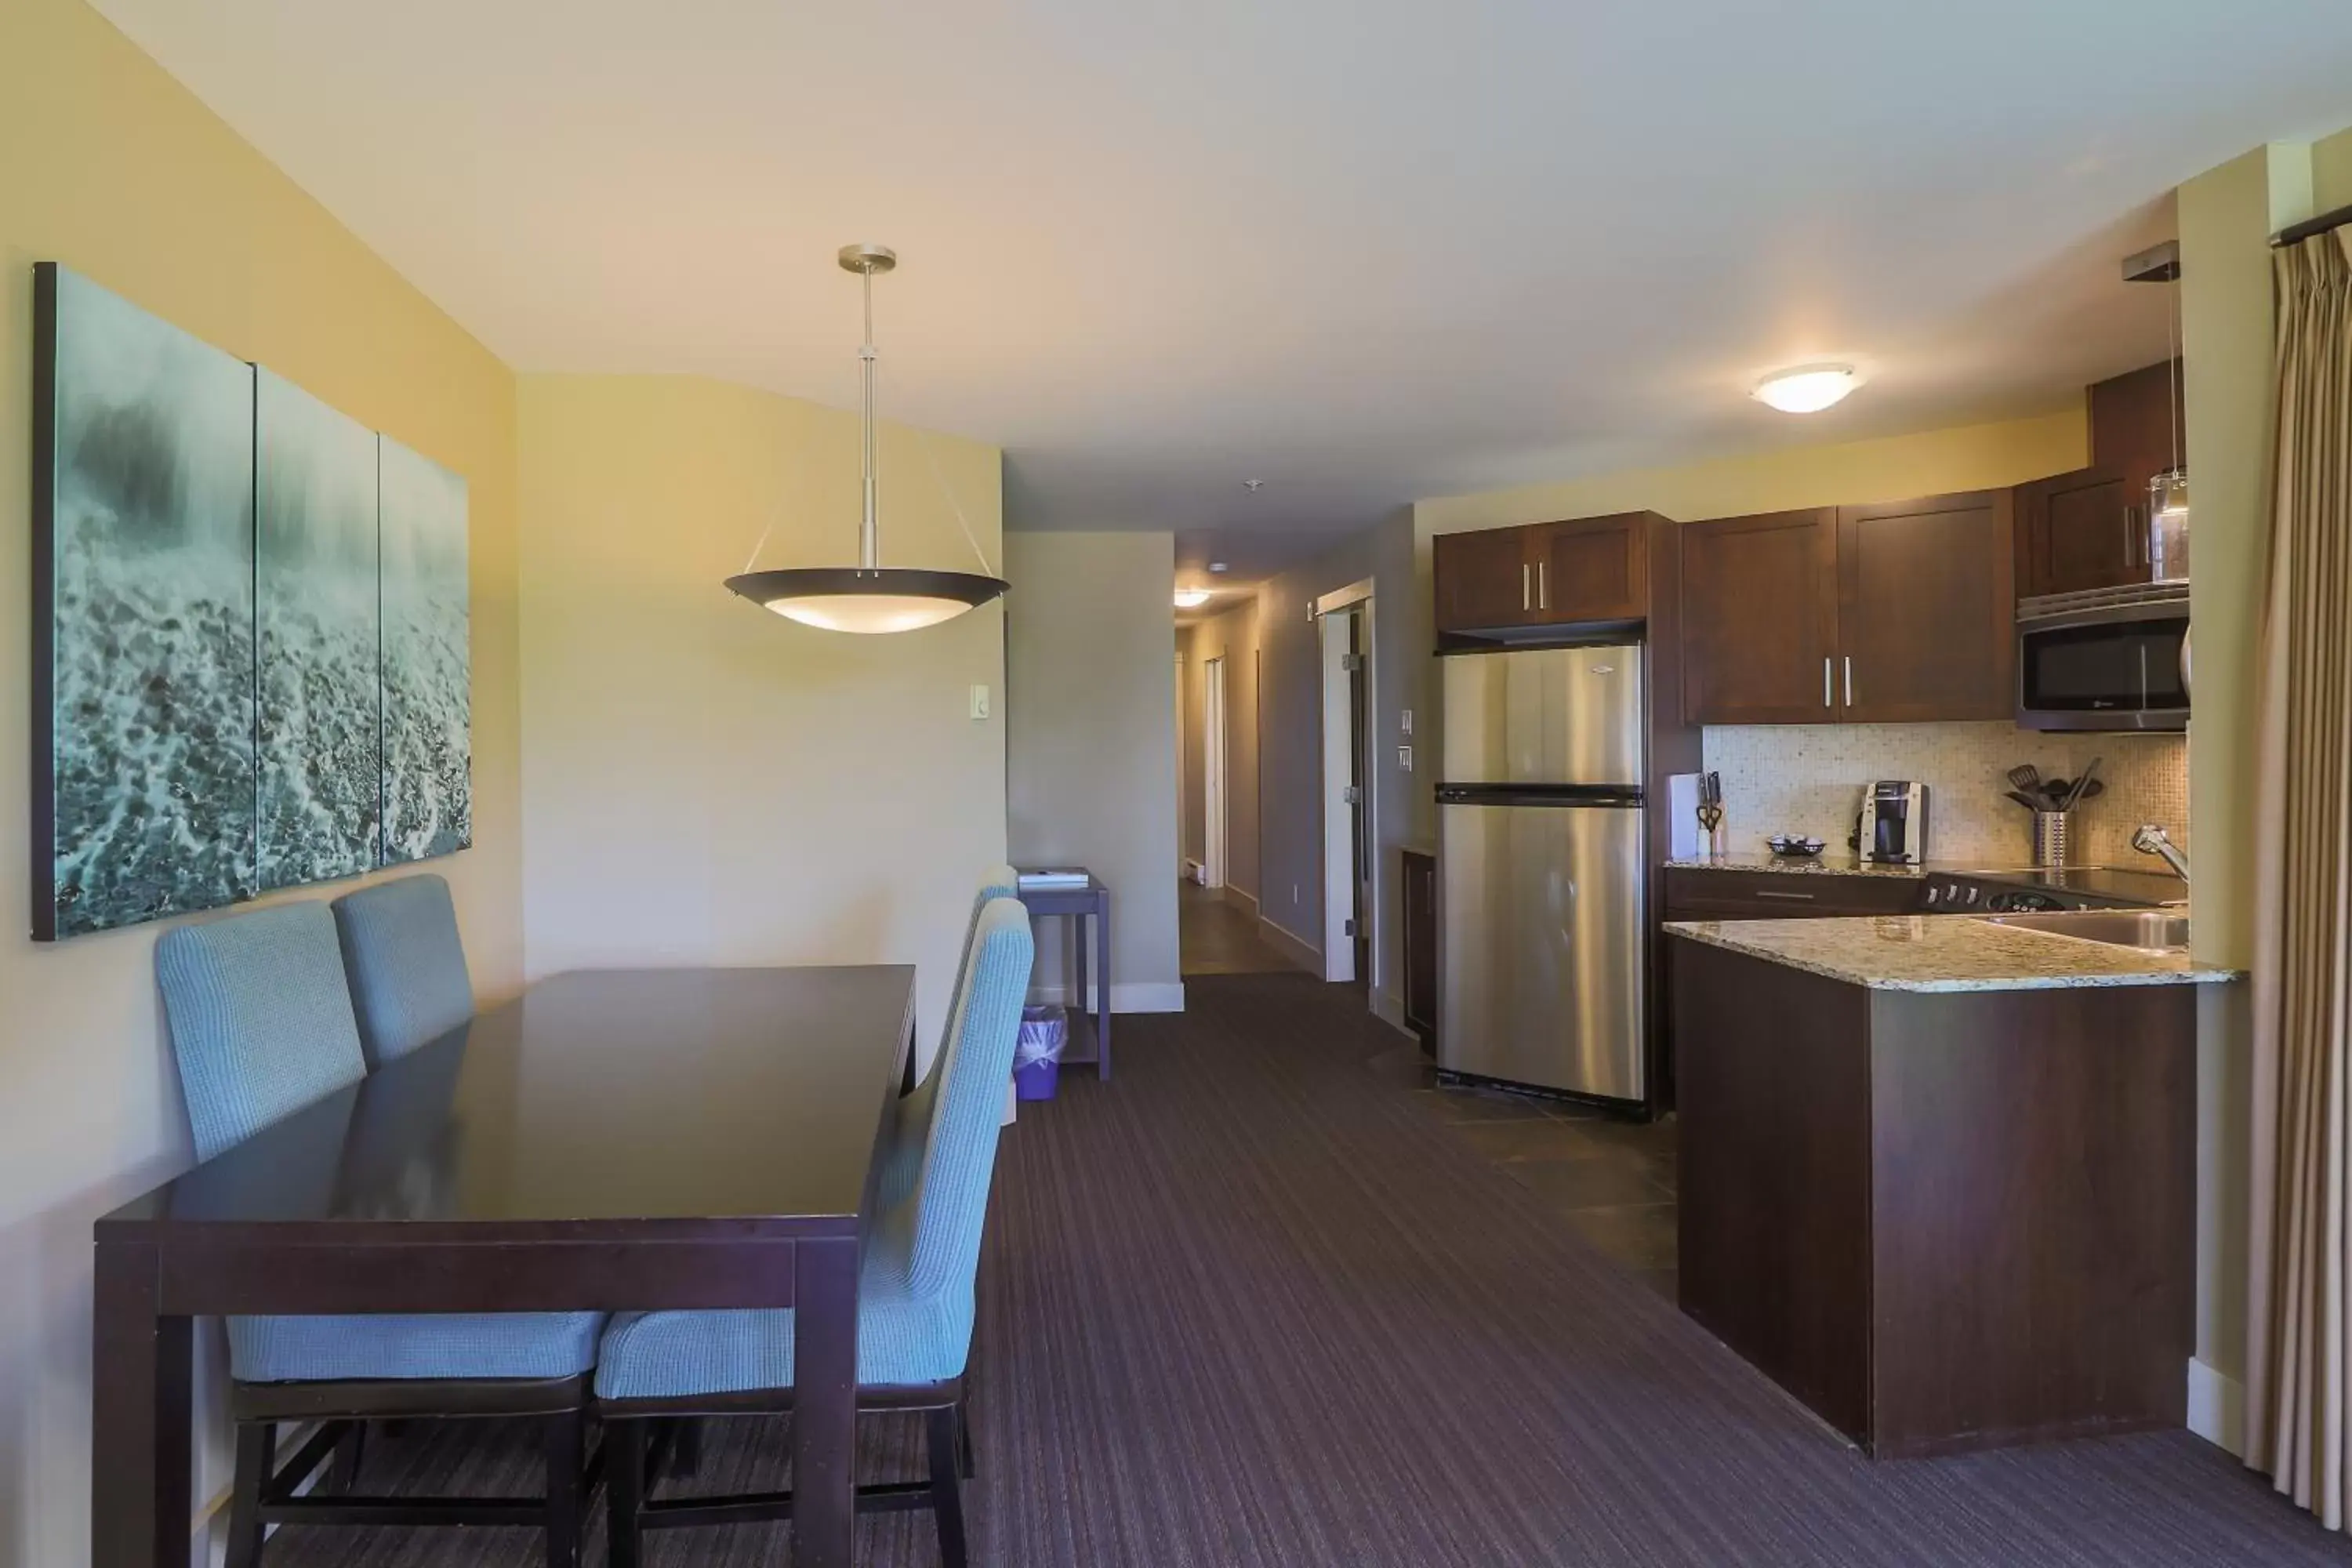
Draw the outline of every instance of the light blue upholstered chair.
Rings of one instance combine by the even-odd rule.
[[[292,1495],[335,1446],[341,1448],[338,1480],[347,1488],[357,1468],[362,1423],[370,1418],[540,1415],[548,1418],[549,1487],[543,1504],[483,1500],[400,1500],[401,1522],[490,1522],[498,1507],[509,1523],[536,1506],[547,1534],[550,1563],[569,1568],[577,1562],[584,1415],[602,1314],[586,1313],[236,1317],[226,1322],[237,1439],[228,1568],[250,1568],[259,1561],[264,1528],[271,1522],[315,1522],[342,1498]],[[169,931],[157,942],[155,964],[199,1159],[208,1159],[366,1076],[333,913],[317,901],[292,903]],[[274,1459],[277,1424],[314,1418],[333,1422],[334,1437],[311,1444],[278,1471]]]
[[[335,900],[332,906],[362,1047],[371,1067],[380,1067],[467,1022],[474,1014],[474,998],[449,888],[441,876],[414,875],[357,889]]]
[[[1034,954],[1026,911],[1010,897],[992,900],[982,910],[943,1055],[936,1110],[914,1194],[883,1215],[869,1240],[860,1289],[858,1364],[860,1410],[927,1411],[930,1479],[927,1483],[859,1487],[860,1510],[897,1507],[927,1497],[937,1511],[942,1559],[951,1568],[965,1563],[960,1483],[962,1471],[962,1380],[972,1336],[975,1279],[1007,1081]],[[648,1418],[790,1409],[793,1375],[794,1313],[786,1310],[619,1314],[605,1333],[596,1382],[599,1411],[607,1425],[611,1563],[614,1568],[637,1568],[640,1531],[647,1526],[789,1518],[789,1498],[782,1494],[667,1501],[645,1513],[646,1429]]]
[[[942,1028],[940,1043],[922,1079],[897,1101],[880,1194],[886,1209],[911,1196],[921,1170],[950,1037],[955,1026],[952,1000],[961,997],[977,941],[982,912],[992,900],[1016,897],[1018,874],[1012,866],[1001,864],[987,868],[973,900],[950,998],[950,1015]]]

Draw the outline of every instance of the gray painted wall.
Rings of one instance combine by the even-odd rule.
[[[1170,532],[1015,533],[1005,535],[1006,575],[1014,586],[1006,602],[1007,841],[1015,864],[1085,864],[1112,889],[1114,1005],[1127,1011],[1181,1007],[1176,894],[1177,814],[1176,692],[1171,647],[1173,543]],[[1055,995],[1063,983],[1066,921],[1041,921],[1036,989]]]

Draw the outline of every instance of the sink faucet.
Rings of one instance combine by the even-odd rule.
[[[2170,841],[2163,826],[2156,824],[2143,824],[2136,831],[2131,841],[2133,847],[2139,852],[2160,857],[2173,872],[2186,884],[2189,879],[2189,868],[2186,854]]]

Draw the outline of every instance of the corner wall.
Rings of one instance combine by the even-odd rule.
[[[837,564],[854,558],[860,503],[858,416],[790,398],[690,377],[528,375],[520,383],[524,892],[530,977],[584,966],[911,962],[919,967],[919,1054],[936,1050],[977,876],[1005,857],[1005,708],[970,719],[971,687],[1003,688],[1004,609],[994,603],[940,626],[899,635],[856,636],[811,629],[770,614],[722,587],[772,524],[760,566]],[[954,508],[961,505],[992,568],[1002,563],[1000,453],[980,443],[887,425],[880,433],[885,563],[977,567]]]
[[[0,947],[0,1568],[47,1568],[88,1561],[90,1221],[188,1165],[186,1119],[152,975],[158,923],[37,947],[27,939],[28,700],[32,264],[54,259],[232,353],[266,363],[341,410],[467,478],[470,489],[475,848],[426,867],[450,879],[477,988],[487,1001],[512,993],[521,981],[514,377],[502,364],[79,0],[9,0],[0,16],[0,229],[5,296],[0,346],[0,604],[10,606],[13,633],[0,641],[0,816],[20,826],[0,836],[0,873],[16,930]],[[195,1493],[200,1512],[226,1488],[226,1425],[215,1416],[200,1443]],[[200,1399],[217,1378],[216,1337],[200,1333]]]
[[[1006,574],[1015,586],[1006,606],[1007,836],[1012,859],[1019,865],[1084,865],[1112,889],[1112,1004],[1116,1011],[1174,1011],[1181,1009],[1176,880],[1178,826],[1174,667],[1170,656],[1174,575],[1173,535],[1163,532],[1015,532],[1006,537]],[[1067,1002],[1069,921],[1041,921],[1034,989],[1041,996]]]

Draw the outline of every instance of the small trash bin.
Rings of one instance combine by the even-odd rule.
[[[1013,1075],[1017,1098],[1023,1101],[1053,1100],[1056,1091],[1059,1062],[1067,1042],[1067,1020],[1064,1008],[1058,1005],[1024,1005],[1016,1047]]]

